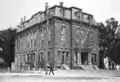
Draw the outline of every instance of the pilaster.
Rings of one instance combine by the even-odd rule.
[[[78,64],[81,65],[81,52],[78,52]]]
[[[92,65],[91,57],[91,53],[88,53],[88,64],[91,65]]]

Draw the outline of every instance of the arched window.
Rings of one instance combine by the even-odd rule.
[[[66,35],[65,37],[66,28],[64,24],[61,26],[61,40],[63,41],[67,40],[65,39]]]

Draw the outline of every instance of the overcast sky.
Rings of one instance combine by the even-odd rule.
[[[58,4],[58,6],[60,1],[64,2],[64,6],[71,7],[69,6],[74,6],[80,8],[82,8],[84,12],[88,13],[93,14],[97,22],[103,21],[101,22],[103,22],[107,19],[113,17],[120,22],[120,0],[0,0],[0,30],[5,29],[11,27],[16,27],[17,24],[19,24],[21,17],[26,16],[27,20],[28,19],[34,14],[39,11],[43,11],[45,8],[45,2],[48,2],[49,6],[52,6]]]

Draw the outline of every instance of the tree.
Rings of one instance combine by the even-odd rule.
[[[1,57],[3,57],[3,58],[6,63],[6,65],[7,63],[10,68],[11,64],[14,60],[14,38],[16,33],[16,29],[14,29],[8,28],[8,29],[0,31],[0,45],[3,51],[1,51],[1,55],[0,53]]]
[[[115,46],[117,45],[115,44],[119,44],[116,42],[118,42],[118,38],[117,40],[115,32],[118,27],[118,21],[117,21],[113,18],[111,18],[107,20],[106,19],[105,24],[101,23],[98,24],[99,35],[99,39],[100,53],[101,58],[108,56],[111,60],[117,61],[117,57],[116,59],[117,56],[110,53],[112,53],[116,52],[112,49],[117,48],[116,50],[120,48]],[[117,52],[116,54],[118,54]]]

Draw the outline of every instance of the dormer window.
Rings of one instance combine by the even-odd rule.
[[[77,12],[74,13],[74,14],[76,17],[77,19]]]
[[[80,15],[78,15],[78,20],[80,20]]]
[[[62,8],[58,11],[60,11],[61,17],[65,18],[64,17],[65,13],[64,14],[64,9]]]
[[[92,20],[90,15],[89,17],[88,15],[87,20],[90,22],[88,23],[92,23],[92,21],[90,20]]]
[[[63,13],[63,11],[64,10],[60,9],[60,13]]]
[[[78,10],[77,12],[75,12],[76,19],[79,20],[81,19],[81,14]]]
[[[63,11],[64,10],[60,9],[60,14],[62,18],[63,15]]]

